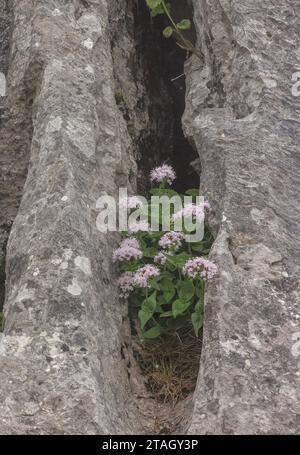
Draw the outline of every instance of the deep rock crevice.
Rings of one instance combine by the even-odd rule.
[[[166,24],[164,17],[152,20],[145,2],[128,2],[110,5],[111,39],[115,73],[115,100],[124,119],[133,144],[133,155],[137,164],[136,184],[132,186],[141,194],[146,194],[149,189],[149,172],[155,166],[167,161],[175,167],[177,175],[176,190],[181,191],[199,186],[199,177],[200,173],[198,155],[183,134],[181,120],[185,107],[185,83],[184,64],[188,55],[171,40],[167,41],[162,35],[162,30]],[[188,412],[184,411],[191,406],[191,397],[178,404],[175,408],[171,405],[164,405],[156,401],[155,394],[148,392],[144,385],[149,379],[141,374],[141,370],[136,362],[141,359],[135,348],[136,341],[132,342],[127,318],[124,322],[124,343],[122,347],[122,358],[126,361],[129,378],[132,383],[134,393],[147,399],[143,407],[147,408],[153,422],[152,431],[159,432],[182,432],[187,425]],[[186,17],[193,18],[193,12],[189,6],[180,2],[173,2],[174,12],[178,18]],[[190,38],[194,40],[193,31]],[[194,353],[199,360],[199,354]]]
[[[197,45],[206,58],[202,61],[193,55],[186,63],[186,97],[184,76],[171,81],[182,73],[185,53],[161,37],[162,18],[151,22],[144,1],[73,0],[68,2],[19,0],[0,3],[1,70],[7,75],[7,96],[1,100],[0,263],[10,228],[5,277],[2,269],[2,283],[6,279],[5,330],[0,336],[0,434],[72,434],[162,433],[164,424],[156,416],[177,422],[174,431],[202,434],[299,434],[299,401],[297,384],[299,349],[299,184],[299,109],[290,89],[291,77],[299,63],[299,1],[279,0],[271,5],[260,0],[233,2],[229,0],[173,1],[176,13],[188,15],[193,4]],[[201,189],[215,210],[209,222],[216,238],[211,255],[219,266],[220,276],[207,288],[204,339],[200,371],[193,400],[182,401],[174,411],[156,405],[144,391],[142,378],[133,358],[126,306],[119,302],[111,254],[118,241],[118,235],[101,236],[96,227],[97,199],[103,193],[116,194],[119,186],[127,186],[131,192],[147,192],[146,176],[153,165],[169,159],[179,174],[178,190],[197,185],[198,172],[188,174],[187,164],[199,156],[201,161]]]

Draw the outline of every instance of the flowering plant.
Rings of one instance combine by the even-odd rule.
[[[194,331],[198,335],[203,323],[203,315],[205,282],[213,278],[217,272],[217,266],[207,258],[212,242],[212,237],[209,231],[205,226],[203,240],[190,243],[185,224],[181,231],[175,230],[175,222],[186,215],[203,222],[205,213],[211,211],[210,203],[204,202],[202,207],[196,204],[196,197],[199,193],[198,188],[185,192],[193,201],[181,210],[170,212],[171,226],[169,231],[164,233],[162,229],[151,231],[150,219],[142,221],[143,229],[131,229],[123,233],[125,237],[113,255],[113,260],[119,263],[121,274],[118,281],[121,298],[128,299],[130,312],[133,318],[139,320],[143,335],[147,339],[152,339],[168,333],[176,331],[190,323],[193,325]],[[151,181],[156,183],[160,186],[151,190],[152,195],[173,197],[175,195],[183,199],[185,195],[179,195],[173,190],[166,187],[173,183],[176,177],[175,170],[170,166],[164,165],[152,170],[150,177]],[[138,207],[145,214],[149,214],[149,207]],[[136,199],[129,198],[135,204],[128,204],[128,211],[135,205]],[[161,228],[163,220],[159,211],[158,221]]]

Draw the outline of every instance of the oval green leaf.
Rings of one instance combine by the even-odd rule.
[[[177,316],[181,315],[188,309],[191,304],[191,302],[190,301],[186,301],[179,299],[178,299],[174,301],[172,305],[172,309],[173,317],[176,318]]]
[[[162,0],[146,0],[146,2],[148,6],[150,9],[154,9],[158,7],[162,4]]]
[[[182,20],[178,23],[176,24],[178,29],[183,30],[187,30],[191,28],[191,21],[188,19],[184,19]]]
[[[144,338],[147,339],[154,339],[160,336],[162,332],[162,330],[160,326],[156,326],[143,333]]]
[[[163,34],[165,38],[170,38],[172,36],[174,29],[170,26],[166,27],[163,31]]]
[[[194,297],[195,293],[195,289],[194,285],[191,280],[186,280],[179,283],[177,287],[178,291],[179,298],[185,301],[189,301]]]

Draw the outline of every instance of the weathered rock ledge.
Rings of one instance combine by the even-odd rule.
[[[110,257],[116,239],[100,235],[96,228],[96,201],[103,192],[114,193],[119,185],[131,186],[128,180],[129,168],[134,169],[130,148],[130,141],[125,122],[116,105],[114,91],[113,63],[109,35],[107,2],[103,0],[89,2],[88,9],[79,1],[66,2],[58,9],[57,2],[50,0],[41,2],[18,0],[13,3],[13,28],[8,78],[8,117],[2,131],[2,149],[18,164],[14,170],[22,181],[29,165],[21,204],[12,228],[7,250],[6,275],[5,331],[0,343],[0,433],[88,433],[131,433],[140,430],[140,418],[131,412],[131,393],[125,364],[121,356],[121,326],[126,310],[119,302]]]
[[[256,1],[194,0],[195,20],[199,43],[205,55],[205,63],[199,68],[199,60],[188,66],[187,103],[184,119],[185,132],[198,150],[202,163],[201,188],[215,208],[215,215],[210,221],[217,238],[211,254],[221,270],[219,277],[207,290],[204,342],[199,380],[194,398],[195,406],[189,430],[193,434],[297,434],[300,430],[300,317],[300,286],[299,282],[300,254],[300,162],[299,99],[292,96],[292,75],[300,65],[299,40],[300,11],[298,2],[281,0],[275,3]]]

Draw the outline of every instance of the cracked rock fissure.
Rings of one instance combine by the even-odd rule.
[[[291,75],[299,65],[299,1],[279,0],[271,5],[260,0],[201,0],[173,1],[181,8],[194,8],[194,21],[198,45],[204,56],[203,62],[194,56],[186,62],[186,94],[184,107],[185,79],[169,80],[180,74],[184,56],[170,43],[160,39],[160,22],[152,23],[142,0],[43,0],[0,0],[1,23],[0,71],[7,75],[7,95],[1,100],[1,187],[0,260],[10,230],[6,251],[5,327],[0,337],[0,434],[134,434],[163,432],[163,422],[176,422],[173,432],[196,434],[299,434],[299,262],[300,229],[299,224],[299,104],[291,92]],[[186,167],[197,153],[201,162],[193,166],[201,173],[201,189],[216,211],[209,221],[216,238],[211,255],[220,268],[219,276],[207,287],[203,347],[199,377],[194,395],[173,410],[150,399],[132,352],[126,305],[119,301],[111,255],[118,242],[118,234],[103,235],[96,229],[96,201],[102,193],[116,195],[119,187],[126,186],[130,192],[147,190],[146,175],[153,164],[169,159],[179,172],[179,189],[194,186],[198,176]]]

